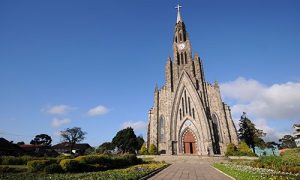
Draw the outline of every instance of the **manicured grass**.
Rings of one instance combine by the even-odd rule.
[[[250,180],[263,179],[260,175],[250,172],[245,172],[231,168],[228,167],[222,164],[214,164],[214,167],[218,169],[228,175],[236,179],[237,180],[247,180],[252,179]]]
[[[135,165],[128,168],[103,171],[94,172],[80,173],[72,173],[50,174],[46,174],[41,172],[37,173],[32,173],[28,172],[24,173],[6,173],[0,174],[0,179],[7,180],[24,180],[39,179],[72,180],[76,179],[87,180],[91,179],[108,180],[108,179],[117,180],[121,179],[124,180],[136,180],[141,178],[157,169],[162,168],[167,166],[167,164],[161,163],[151,163],[149,164],[145,164]]]

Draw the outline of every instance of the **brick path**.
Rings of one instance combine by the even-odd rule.
[[[149,179],[154,180],[232,180],[232,179],[218,171],[212,167],[208,164],[204,163],[195,164],[185,163],[175,163],[163,170],[154,176]]]

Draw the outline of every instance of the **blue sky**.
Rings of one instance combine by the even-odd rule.
[[[36,134],[45,133],[51,135],[55,143],[59,142],[58,132],[68,127],[78,126],[88,133],[85,141],[95,146],[112,139],[118,130],[128,125],[134,125],[137,135],[144,134],[147,121],[147,113],[153,102],[153,93],[156,82],[161,87],[164,82],[164,68],[167,57],[172,55],[172,39],[176,17],[176,5],[178,1],[50,1],[4,1],[0,2],[0,135],[15,142],[22,141],[28,143]],[[300,2],[295,0],[285,1],[266,0],[238,1],[179,1],[182,5],[182,16],[190,35],[193,52],[198,52],[204,63],[206,78],[209,82],[219,81],[225,102],[232,106],[233,114],[236,120],[242,111],[246,110],[249,116],[274,139],[285,133],[291,133],[293,123],[300,122],[300,75],[299,71],[300,43]]]

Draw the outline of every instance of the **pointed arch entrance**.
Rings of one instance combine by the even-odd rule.
[[[182,137],[183,140],[184,154],[197,154],[198,152],[197,153],[197,148],[196,139],[194,134],[189,128],[188,131],[187,129],[183,135],[183,139]]]

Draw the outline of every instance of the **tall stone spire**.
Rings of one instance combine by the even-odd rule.
[[[176,63],[178,65],[182,67],[188,64],[192,61],[192,53],[191,46],[188,35],[186,31],[185,25],[181,17],[180,10],[180,8],[183,6],[178,5],[175,7],[177,10],[177,21],[175,27],[174,37],[173,42],[173,56]]]
[[[176,23],[180,22],[179,21],[183,22],[180,14],[180,8],[183,7],[178,4],[175,8],[177,9],[177,22]]]

